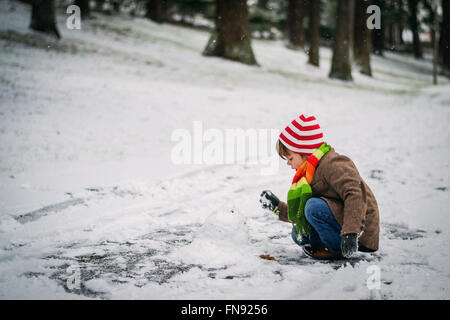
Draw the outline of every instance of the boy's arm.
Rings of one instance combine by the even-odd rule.
[[[279,220],[286,222],[292,222],[288,220],[287,203],[280,201],[278,205],[279,216]]]
[[[332,161],[329,165],[330,166],[323,176],[328,185],[337,193],[343,202],[344,206],[343,211],[343,223],[341,233],[341,235],[352,233],[360,234],[363,231],[365,223],[365,214],[367,210],[366,190],[358,171],[352,161],[347,156],[340,156]]]

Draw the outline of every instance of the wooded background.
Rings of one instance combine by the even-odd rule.
[[[352,65],[356,65],[360,72],[368,76],[372,75],[370,60],[370,54],[383,55],[386,50],[412,54],[416,59],[423,59],[426,53],[435,54],[434,58],[436,73],[440,65],[440,73],[450,77],[450,1],[444,0],[299,0],[140,0],[22,0],[32,6],[30,28],[60,37],[55,17],[57,10],[64,10],[71,4],[78,5],[81,10],[82,19],[90,19],[97,14],[141,16],[159,23],[171,23],[206,29],[211,32],[211,36],[202,54],[206,56],[217,56],[252,65],[258,64],[251,45],[251,38],[261,38],[269,40],[284,39],[288,48],[305,52],[309,57],[309,64],[319,66],[319,46],[329,46],[333,48],[333,56],[329,77],[348,81],[352,81]],[[370,30],[366,23],[372,12],[368,15],[367,8],[373,4],[380,8],[381,28]]]

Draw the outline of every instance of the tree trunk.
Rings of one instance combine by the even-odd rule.
[[[103,11],[103,7],[104,7],[105,0],[96,0],[95,3],[95,10],[97,11],[101,11],[99,12]]]
[[[442,7],[443,15],[441,39],[440,44],[441,42],[442,61],[443,71],[446,76],[450,77],[450,1],[444,0],[442,3]]]
[[[268,10],[268,1],[270,0],[258,0],[257,5],[260,8],[266,10]]]
[[[120,13],[120,11],[121,1],[119,0],[114,0],[116,1],[112,1],[112,4],[114,12],[119,13]]]
[[[408,5],[410,14],[409,19],[409,23],[411,31],[413,34],[413,50],[415,58],[420,59],[424,58],[423,57],[422,47],[420,42],[419,33],[419,22],[417,18],[417,8],[419,0],[408,0]]]
[[[404,27],[400,25],[398,28],[398,31],[399,45],[404,45],[403,34]]]
[[[355,0],[349,1],[349,5],[348,3],[349,9],[349,14],[350,18],[347,23],[348,23],[348,28],[349,28],[348,32],[349,36],[349,56],[350,62],[351,64],[354,58],[353,52],[354,44],[354,31],[355,5],[355,1],[357,0]]]
[[[309,24],[310,39],[309,58],[308,63],[315,66],[319,66],[319,38],[320,16],[320,0],[310,0]]]
[[[82,19],[83,18],[88,18],[90,15],[90,11],[89,0],[75,0],[74,4],[78,6],[80,9]]]
[[[390,21],[385,24],[387,24],[386,31],[386,44],[390,51],[394,46],[394,23],[391,21]]]
[[[391,51],[394,46],[394,27],[395,21],[394,23],[395,9],[395,5],[393,0],[389,0],[385,2],[386,7],[386,11],[390,13],[387,19],[385,19],[385,41],[386,47]]]
[[[401,44],[401,31],[399,23],[396,23],[394,26],[394,48],[396,51]]]
[[[354,49],[353,47],[355,62],[359,62],[361,56],[364,33],[364,29],[366,29],[365,23],[365,21],[363,26],[362,24],[365,15],[362,7],[364,6],[363,1],[364,0],[355,0],[355,11],[354,34]]]
[[[370,1],[360,0],[355,0],[355,8],[354,43],[354,55],[356,63],[361,67],[360,72],[365,75],[372,76],[370,61],[371,45],[371,30],[367,28],[366,22],[369,16],[367,13],[367,8],[371,5]]]
[[[401,0],[395,0],[394,2],[395,18],[393,23],[394,27],[394,41],[393,46],[394,44],[394,49],[396,49],[401,45],[403,44],[402,36],[403,26],[402,27],[403,21],[403,17],[402,13],[403,9],[403,1]]]
[[[287,17],[287,32],[290,45],[296,48],[302,49],[304,46],[304,35],[303,20],[304,4],[304,0],[288,0]]]
[[[384,0],[373,0],[373,5],[374,5],[378,6],[381,10],[381,28],[379,29],[373,29],[372,32],[372,40],[373,52],[378,55],[383,56],[383,52],[385,47],[384,28],[385,29],[384,23],[385,19],[383,18],[384,6]]]
[[[433,84],[437,86],[438,78],[437,80],[438,70],[438,65],[439,49],[437,35],[439,23],[438,20],[439,20],[438,15],[438,0],[432,0],[433,25],[432,31],[433,55]]]
[[[153,21],[158,23],[162,23],[164,19],[164,12],[163,8],[164,8],[163,0],[148,0],[146,6],[146,17]]]
[[[348,81],[352,81],[350,57],[350,50],[349,41],[350,37],[348,23],[351,19],[351,2],[355,0],[338,0],[337,18],[333,50],[333,54],[331,70],[328,77]]]
[[[56,21],[55,3],[54,0],[33,0],[32,4],[32,8],[30,28],[34,30],[54,35],[58,38],[61,38],[60,34],[57,28]]]
[[[251,45],[251,41],[249,33],[249,17],[247,4],[246,0],[216,0],[216,13],[215,30],[212,34],[202,55],[209,56],[217,56],[251,65],[257,64]]]

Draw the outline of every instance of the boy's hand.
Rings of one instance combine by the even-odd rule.
[[[350,234],[346,234],[341,237],[341,248],[342,254],[345,258],[349,258],[357,251],[358,247],[358,243],[357,234],[355,233],[348,233]]]
[[[278,214],[278,205],[280,201],[270,190],[263,190],[261,194],[260,203],[262,204],[262,208],[271,210],[273,212],[277,214]]]

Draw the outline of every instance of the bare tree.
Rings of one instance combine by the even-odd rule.
[[[304,30],[303,26],[304,4],[304,0],[288,0],[287,17],[287,33],[290,45],[296,48],[304,48]]]
[[[78,6],[80,9],[82,18],[88,18],[90,15],[90,11],[89,0],[75,0],[74,4]]]
[[[350,18],[347,22],[349,30],[348,32],[349,36],[348,35],[349,41],[349,49],[350,47],[349,54],[350,58],[350,62],[351,64],[354,58],[353,56],[354,38],[354,28],[355,8],[355,1],[357,0],[353,0],[348,2],[350,3],[348,4],[349,8],[349,14]]]
[[[440,49],[442,56],[442,61],[443,71],[446,76],[450,77],[450,0],[443,0],[442,3],[443,21],[442,19],[441,34]]]
[[[355,0],[338,0],[337,18],[333,48],[333,55],[331,69],[328,77],[348,81],[352,81],[350,57],[350,45],[349,41],[350,37],[350,31],[347,23],[352,19],[351,3]]]
[[[379,29],[375,28],[372,32],[372,42],[373,52],[378,55],[383,56],[383,53],[385,45],[384,29],[385,29],[384,23],[385,21],[383,13],[384,12],[385,0],[373,0],[373,4],[377,6],[381,9],[381,17],[380,15],[381,23],[381,28]]]
[[[158,23],[162,23],[164,16],[164,11],[163,13],[164,5],[163,0],[147,0],[146,7],[146,17]]]
[[[320,0],[310,0],[309,17],[309,26],[310,42],[309,53],[308,51],[309,58],[308,63],[315,66],[319,66],[319,39],[320,17]]]
[[[269,0],[258,0],[257,5],[259,8],[267,10],[268,8],[268,4]]]
[[[61,38],[60,34],[57,28],[56,21],[55,5],[54,0],[33,0],[32,2],[31,19],[30,28],[34,30],[54,35],[58,38]]]
[[[371,0],[355,0],[355,13],[354,36],[354,55],[355,61],[360,67],[361,73],[370,76],[372,75],[370,60],[371,46],[371,38],[372,32],[367,26],[366,22],[369,16],[367,13],[367,9],[371,4]]]
[[[408,6],[410,15],[409,18],[409,23],[411,31],[413,35],[413,48],[414,56],[419,59],[423,59],[423,54],[422,47],[419,36],[419,26],[420,28],[419,22],[417,17],[419,0],[408,0]]]
[[[403,34],[403,30],[405,26],[405,17],[403,13],[404,11],[404,5],[403,0],[395,0],[394,5],[395,3],[395,8],[396,14],[394,28],[394,46],[396,47],[404,44],[402,34]]]
[[[439,48],[438,41],[437,32],[438,34],[438,24],[439,26],[438,19],[438,0],[432,0],[432,10],[433,16],[432,14],[433,22],[432,32],[433,46],[433,84],[437,85],[438,81],[437,77],[438,71]]]
[[[215,28],[203,53],[206,56],[217,56],[251,65],[257,64],[251,45],[251,41],[249,33],[249,17],[247,4],[246,0],[216,0],[216,11]]]

